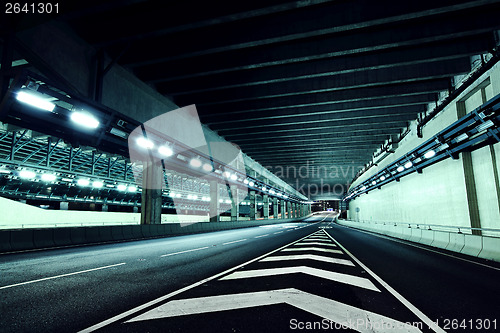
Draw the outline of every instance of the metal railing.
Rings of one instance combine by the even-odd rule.
[[[394,226],[404,227],[409,228],[426,230],[441,231],[452,232],[460,234],[466,233],[471,234],[475,231],[480,232],[483,236],[485,232],[492,237],[500,237],[500,229],[490,228],[480,228],[459,226],[455,226],[432,224],[417,223],[405,222],[388,222],[368,220],[353,220],[347,219],[343,221],[345,221],[357,223]],[[493,233],[494,235],[488,234]]]

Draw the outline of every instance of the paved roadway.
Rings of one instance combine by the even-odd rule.
[[[4,255],[0,255],[0,332],[279,332],[302,331],[314,328],[318,331],[407,332],[448,332],[495,331],[500,323],[500,266],[496,264],[377,236],[334,224],[332,214],[321,214],[299,222],[169,238]]]

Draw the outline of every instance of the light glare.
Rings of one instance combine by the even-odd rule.
[[[53,111],[56,105],[52,103],[43,98],[42,98],[31,93],[23,92],[25,91],[21,91],[17,93],[16,99],[19,101],[44,110],[49,111]]]
[[[72,121],[81,126],[86,128],[95,129],[99,126],[100,122],[94,117],[90,114],[82,112],[80,112],[74,111],[76,112],[72,112],[70,117]]]

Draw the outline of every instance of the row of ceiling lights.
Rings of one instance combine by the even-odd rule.
[[[380,188],[380,183],[390,179],[392,177],[396,179],[396,175],[410,169],[426,160],[429,160],[435,157],[438,153],[445,152],[450,148],[450,144],[457,144],[467,140],[481,133],[486,131],[496,124],[490,119],[485,121],[484,121],[467,132],[458,135],[448,141],[448,142],[441,143],[437,138],[433,147],[417,155],[418,148],[414,150],[414,152],[397,162],[388,166],[384,170],[358,186],[351,191],[343,200],[351,200],[364,193],[376,187]],[[486,118],[485,117],[484,113],[479,113],[478,116],[482,119]],[[421,146],[428,146],[428,143],[425,143]]]
[[[17,93],[16,98],[18,101],[52,113],[56,106],[48,97],[34,90],[25,88]],[[222,175],[227,179],[234,181],[241,181],[250,187],[259,189],[263,192],[267,192],[272,195],[275,195],[284,199],[288,199],[288,195],[272,188],[268,188],[264,183],[256,186],[255,182],[246,178],[242,179],[235,174],[225,170]],[[96,129],[101,124],[93,115],[85,111],[72,111],[70,117],[73,122],[83,127],[91,129]],[[203,163],[199,156],[189,160],[189,165],[193,168],[201,168],[205,171],[210,172],[214,170],[210,163]],[[153,149],[155,146],[154,142],[144,137],[139,137],[136,142],[141,147],[147,149]],[[165,157],[171,157],[174,153],[173,149],[166,145],[160,145],[157,150],[159,154]],[[29,170],[22,170],[19,176],[24,179],[34,179],[36,174]],[[129,192],[137,192],[137,186],[116,185],[119,191],[124,191],[128,189]],[[56,180],[56,176],[52,174],[41,174],[42,181],[52,182]],[[81,186],[90,186],[90,180],[86,179],[78,179],[77,184]],[[91,185],[95,188],[100,188],[104,186],[104,183],[100,181],[94,181]],[[109,188],[114,185],[105,185]]]
[[[232,173],[229,171],[222,171],[218,169],[214,172],[218,173],[222,173],[222,176],[228,180],[234,181],[238,181],[242,182],[249,187],[255,188],[263,192],[267,192],[272,195],[275,195],[284,199],[288,199],[288,195],[284,193],[269,187],[263,183],[257,184],[254,180],[243,177],[238,177],[237,173]],[[200,156],[189,159],[189,166],[195,169],[202,168],[205,172],[210,172],[214,171],[214,169],[211,163],[203,163]],[[139,137],[136,141],[137,145],[142,148],[147,149],[154,149],[156,145],[153,141],[148,139],[144,137]],[[165,157],[169,157],[175,154],[172,148],[166,145],[161,145],[157,148],[157,152],[161,155]]]

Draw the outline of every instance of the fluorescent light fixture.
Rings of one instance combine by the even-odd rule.
[[[162,155],[168,157],[173,155],[173,150],[169,147],[165,146],[161,146],[158,148],[158,152]]]
[[[203,167],[202,167],[204,171],[210,172],[213,171],[213,168],[211,164],[207,163],[203,164]]]
[[[410,161],[409,160],[406,164],[405,162],[404,168],[408,169],[412,167],[413,165],[414,164]]]
[[[181,193],[177,193],[176,196],[178,198],[182,197],[182,194]]]
[[[219,199],[219,203],[223,203],[225,201],[223,199]]]
[[[119,184],[117,187],[118,190],[121,191],[125,191],[127,188],[127,186],[123,184]]]
[[[405,167],[403,166],[399,166],[397,169],[398,172],[403,172],[405,169]]]
[[[282,195],[283,194],[279,192],[278,191],[277,196],[281,197]]]
[[[424,155],[424,157],[427,159],[429,159],[435,156],[436,154],[434,150],[431,150],[427,152]]]
[[[94,181],[92,185],[95,188],[102,188],[104,184],[102,183],[104,182],[98,181]]]
[[[468,139],[468,134],[466,133],[464,133],[460,135],[455,138],[455,142],[457,142],[457,143],[465,140]]]
[[[43,174],[42,174],[41,178],[42,180],[47,182],[51,182],[55,181],[57,177],[56,176],[55,174],[51,174],[45,173]]]
[[[34,179],[36,177],[36,173],[32,171],[28,170],[21,170],[19,173],[19,177],[21,177],[23,179]]]
[[[174,192],[170,192],[169,195],[171,197],[175,197],[176,193]]]
[[[190,163],[190,166],[194,168],[198,168],[202,166],[202,161],[198,158],[193,158],[192,160],[191,158],[189,165]]]
[[[113,127],[110,131],[110,134],[123,138],[123,139],[127,139],[128,138],[128,134],[125,132],[119,129]]]
[[[485,122],[476,127],[476,130],[479,132],[483,131],[495,125],[494,124],[492,121],[493,120],[489,120]]]
[[[100,122],[93,116],[90,113],[77,111],[73,111],[71,114],[70,119],[77,124],[83,127],[89,128],[92,129],[96,129],[100,124]]]
[[[288,196],[287,195],[283,195],[284,200],[285,199],[288,199]]]
[[[449,148],[449,144],[447,143],[442,144],[439,148],[439,151],[441,151],[445,150]]]
[[[154,143],[150,140],[149,140],[144,137],[139,137],[138,139],[137,137],[136,143],[141,147],[147,149],[151,149],[154,147]]]
[[[243,182],[244,184],[248,184],[249,183],[248,179],[244,179]]]
[[[128,192],[135,192],[137,191],[137,187],[135,186],[129,186],[128,188]]]
[[[73,182],[73,179],[71,178],[62,178],[61,181],[68,182]]]
[[[77,182],[78,185],[81,186],[88,186],[90,183],[88,179],[78,179]]]
[[[226,205],[227,204],[230,204],[231,202],[231,200],[225,200]]]
[[[223,175],[225,178],[230,178],[231,174],[229,173],[231,172],[225,171],[224,170]]]
[[[382,175],[379,179],[382,181],[383,181],[387,178],[386,177]]]
[[[378,183],[376,181],[372,181],[372,185],[376,185]]]
[[[269,192],[271,194],[275,194],[275,191],[271,189]]]
[[[256,184],[252,181],[250,181],[248,185],[251,187],[252,187]]]
[[[262,188],[262,191],[266,191],[267,189],[264,185]]]
[[[236,174],[232,174],[230,177],[230,179],[234,181],[237,180],[237,175]]]
[[[105,186],[109,188],[114,188],[114,185],[108,184]]]
[[[360,190],[362,191],[366,190],[366,186],[362,186]]]
[[[49,111],[53,111],[56,105],[52,103],[42,97],[40,93],[21,91],[17,93],[16,99],[19,101],[24,103],[38,108],[44,110]]]
[[[1,168],[3,169],[0,169],[0,174],[10,174],[10,170],[5,169]]]

